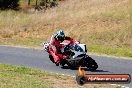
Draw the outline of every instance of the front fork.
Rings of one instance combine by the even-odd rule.
[[[83,59],[82,58],[82,62],[81,62],[83,67],[86,67],[88,65],[89,59],[88,61],[89,57],[88,55],[85,55]]]

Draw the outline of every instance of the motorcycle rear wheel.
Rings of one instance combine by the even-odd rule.
[[[60,59],[60,64],[62,68],[63,68],[66,63],[66,61],[62,59]]]

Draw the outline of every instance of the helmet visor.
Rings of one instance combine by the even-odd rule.
[[[64,37],[65,37],[63,34],[62,36],[58,36],[58,41],[63,42],[64,41]]]
[[[63,38],[65,35],[58,35]]]

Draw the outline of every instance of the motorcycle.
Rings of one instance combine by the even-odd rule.
[[[64,43],[60,43],[64,45],[60,50],[62,54],[68,57],[69,58],[62,59],[64,58],[60,59],[60,64],[63,68],[65,65],[66,63],[70,68],[82,66],[83,67],[87,67],[89,70],[94,71],[98,68],[98,65],[94,59],[93,59],[88,55],[87,54],[87,49],[85,44],[75,43],[70,44],[63,42]],[[53,58],[51,54],[50,56],[49,48],[49,44],[50,43],[46,42],[44,44],[43,42],[43,47],[45,51],[49,53],[49,57],[52,62],[54,63],[54,59]]]

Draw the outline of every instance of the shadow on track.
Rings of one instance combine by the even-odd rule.
[[[91,71],[87,68],[82,68],[86,71],[95,72],[110,72],[108,71],[102,70],[98,70],[98,69],[95,71]],[[78,70],[78,67],[76,67],[72,68],[68,66],[64,66],[60,68],[65,69],[69,69],[74,70]]]

